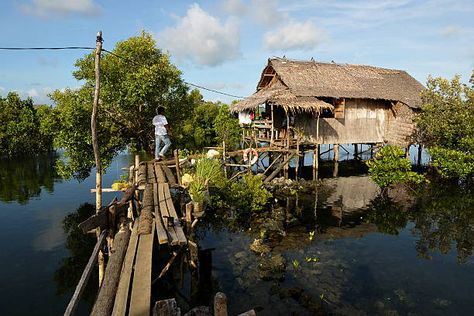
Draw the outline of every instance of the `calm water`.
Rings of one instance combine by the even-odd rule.
[[[341,162],[338,178],[331,178],[331,165],[322,168],[320,175],[325,178],[318,184],[309,181],[297,192],[286,188],[276,193],[273,210],[259,214],[237,214],[232,212],[210,213],[197,227],[196,238],[205,256],[201,263],[203,267],[212,267],[211,273],[202,272],[200,276],[201,285],[193,288],[186,283],[174,286],[188,299],[177,296],[183,310],[193,304],[206,302],[218,290],[225,292],[229,298],[229,310],[231,316],[255,307],[259,315],[310,315],[322,312],[350,315],[474,315],[474,262],[472,254],[474,243],[474,196],[471,190],[450,185],[435,186],[417,198],[403,191],[391,192],[388,199],[379,198],[377,189],[359,168],[350,168]],[[51,159],[46,157],[32,161],[3,161],[0,165],[0,220],[3,225],[0,235],[2,268],[0,274],[0,315],[62,315],[95,241],[71,229],[64,231],[64,218],[72,227],[92,209],[83,203],[94,203],[94,195],[89,191],[94,185],[93,177],[82,181],[62,181],[55,175]],[[104,186],[108,186],[122,174],[121,168],[130,164],[131,158],[124,154],[114,162],[104,180]],[[272,250],[265,256],[256,255],[249,248],[255,239],[260,239]],[[81,306],[81,313],[86,314],[94,295],[93,285]],[[284,265],[276,271],[263,269],[271,257]],[[109,195],[104,197],[104,203],[114,197]],[[309,233],[315,231],[314,240],[310,240]],[[307,262],[305,258],[313,258],[318,262]]]
[[[62,182],[53,170],[54,157],[42,157],[35,160],[0,161],[0,222],[2,226],[0,233],[0,260],[2,268],[0,272],[0,315],[59,315],[63,313],[87,259],[84,255],[90,255],[94,242],[87,238],[74,238],[74,231],[69,243],[70,249],[66,248],[67,236],[63,228],[63,221],[68,214],[87,213],[88,206],[80,208],[85,203],[95,203],[95,196],[89,192],[95,185],[95,176],[80,182],[74,180]],[[114,179],[119,179],[121,172],[120,167],[128,164],[129,156],[119,156],[104,178],[104,186],[110,186]],[[104,196],[104,204],[114,197],[110,194]],[[88,305],[86,301],[80,308],[83,314]]]

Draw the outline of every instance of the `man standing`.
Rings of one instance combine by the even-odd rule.
[[[159,106],[156,110],[157,115],[153,119],[153,124],[155,127],[155,159],[159,160],[163,159],[165,154],[169,148],[171,144],[169,137],[170,131],[166,117],[164,115],[165,110],[163,106]],[[163,148],[160,147],[163,142]]]

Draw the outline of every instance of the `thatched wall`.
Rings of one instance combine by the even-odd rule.
[[[399,146],[403,148],[406,147],[413,142],[412,138],[415,131],[415,124],[413,121],[415,114],[408,106],[398,101],[391,109],[387,111],[387,122],[385,140],[388,144]]]
[[[386,124],[387,108],[387,102],[382,100],[352,99],[346,99],[345,114],[343,119],[327,118],[321,118],[319,124],[319,143],[326,144],[366,143],[380,143],[384,141]],[[317,119],[309,115],[299,115],[295,117],[295,127],[303,130],[306,136],[304,140],[312,143],[316,143],[317,127]]]

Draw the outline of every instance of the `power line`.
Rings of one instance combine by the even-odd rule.
[[[0,47],[0,50],[11,50],[15,51],[24,50],[91,50],[95,49],[95,47],[75,46],[68,46],[64,47]]]
[[[219,94],[231,97],[243,99],[244,97],[231,94],[223,92],[213,89],[202,86],[188,82],[187,82],[183,80],[183,81],[186,85],[191,86],[208,91]],[[141,64],[140,64],[135,61],[131,59],[117,54],[112,52],[105,49],[101,50],[111,55],[124,60],[128,62],[130,62],[136,65],[137,66],[141,66]]]
[[[23,51],[21,50],[94,50],[96,47],[76,46],[66,46],[64,47],[0,47],[0,50]],[[244,97],[231,94],[220,91],[195,84],[182,80],[186,85],[191,86],[211,92],[231,97],[243,99]],[[124,60],[128,62],[132,63],[138,66],[142,65],[133,60],[123,56],[117,54],[105,49],[101,50],[111,55]]]

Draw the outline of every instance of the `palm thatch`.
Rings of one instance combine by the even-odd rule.
[[[425,88],[405,71],[388,69],[370,66],[328,63],[319,63],[312,61],[297,61],[280,58],[269,59],[268,64],[262,73],[261,78],[257,87],[257,92],[235,104],[231,109],[234,113],[254,108],[263,103],[270,102],[282,106],[285,110],[294,112],[303,111],[315,112],[325,108],[333,109],[332,105],[319,99],[324,97],[335,98],[349,98],[399,101],[417,110],[421,105],[420,92]]]
[[[341,98],[378,99],[402,102],[413,108],[420,108],[421,104],[420,92],[425,88],[405,71],[375,67],[371,66],[329,63],[320,63],[312,61],[295,61],[279,58],[269,59],[268,65],[263,73],[267,73],[271,69],[286,86],[297,96],[307,96]],[[264,87],[267,79],[262,75],[257,89]]]
[[[333,109],[332,105],[328,103],[311,96],[298,97],[291,93],[289,89],[279,85],[275,85],[260,90],[231,107],[233,112],[240,112],[253,109],[266,102],[278,105],[284,108],[286,112],[320,112],[322,108]]]

